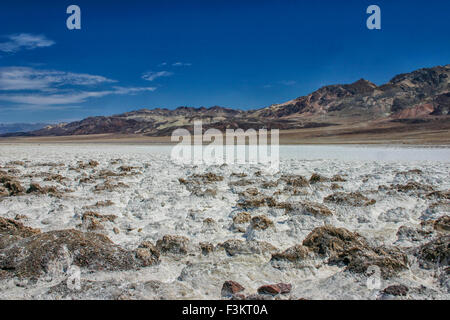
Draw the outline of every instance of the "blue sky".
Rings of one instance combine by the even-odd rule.
[[[0,4],[0,123],[23,122],[48,122],[69,121],[95,115],[109,115],[142,108],[189,106],[219,106],[247,109],[264,107],[274,103],[280,103],[309,93],[324,85],[351,82],[364,78],[379,84],[389,81],[396,74],[421,68],[450,63],[450,1],[409,1],[398,0],[382,1],[349,0],[341,1],[247,1],[243,0],[175,1],[94,1],[39,1],[3,0]],[[366,8],[373,3],[381,7],[382,30],[368,30],[366,26]],[[81,30],[68,30],[66,26],[66,9],[71,3],[81,7]]]

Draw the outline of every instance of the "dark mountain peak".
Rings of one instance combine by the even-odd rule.
[[[362,78],[350,84],[337,84],[324,86],[313,92],[308,96],[321,96],[324,94],[331,94],[337,97],[341,97],[349,95],[364,94],[371,92],[378,87],[373,83]],[[300,99],[304,97],[300,97],[296,99]]]
[[[438,66],[431,68],[424,68],[413,71],[414,72],[400,74],[394,77],[390,80],[389,84],[399,84],[403,82],[408,81],[414,84],[422,84],[434,86],[438,86],[439,84],[448,82],[450,71],[450,65],[446,65],[444,66]]]
[[[360,94],[372,92],[377,86],[373,83],[367,80],[361,78],[361,79],[358,80],[351,84],[345,85],[343,87],[348,90],[353,94]]]

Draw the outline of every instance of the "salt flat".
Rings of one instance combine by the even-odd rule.
[[[126,250],[134,250],[145,241],[155,244],[160,254],[158,263],[136,269],[110,271],[81,269],[81,290],[70,290],[64,285],[67,276],[64,265],[73,263],[73,252],[69,251],[62,261],[51,262],[52,267],[36,279],[22,279],[14,273],[14,268],[7,268],[0,284],[0,298],[53,299],[69,298],[140,299],[220,299],[223,281],[236,280],[245,287],[245,295],[254,294],[261,285],[282,282],[292,284],[292,292],[276,298],[341,299],[363,299],[392,298],[380,292],[389,285],[402,284],[409,288],[408,295],[399,298],[449,299],[448,265],[439,260],[431,267],[425,267],[420,247],[439,238],[448,244],[448,220],[438,220],[449,213],[450,165],[450,148],[441,147],[349,146],[280,146],[280,171],[274,174],[266,171],[264,165],[235,164],[211,166],[180,165],[170,160],[171,146],[54,144],[4,145],[0,146],[0,170],[21,185],[23,191],[0,197],[0,216],[44,232],[72,229],[105,235],[115,244]],[[393,247],[407,256],[407,263],[393,274],[382,278],[379,289],[367,288],[368,273],[348,269],[349,265],[332,246],[323,254],[315,244],[310,245],[307,257],[286,258],[275,254],[302,243],[315,229],[327,225],[356,232],[365,239],[367,248]],[[337,252],[336,263],[329,262],[333,253]],[[0,248],[0,265],[5,255]],[[41,189],[29,188],[36,183]],[[448,248],[443,257],[448,259]]]

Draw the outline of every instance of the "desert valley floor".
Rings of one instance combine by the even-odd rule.
[[[449,267],[450,195],[450,147],[280,146],[280,172],[270,174],[263,165],[244,165],[198,166],[176,164],[170,160],[170,146],[80,144],[1,144],[0,149],[0,299],[301,299],[450,299]],[[80,267],[80,289],[69,285],[71,265]],[[261,286],[279,283],[284,285],[268,287]]]

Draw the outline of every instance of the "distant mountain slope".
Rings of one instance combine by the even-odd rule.
[[[144,109],[111,116],[90,117],[80,121],[49,126],[22,135],[28,136],[46,136],[83,135],[104,133],[141,134],[153,136],[169,135],[177,128],[186,128],[191,131],[194,120],[202,120],[204,130],[213,127],[222,130],[229,128],[255,129],[264,128],[295,129],[348,124],[366,121],[374,124],[388,122],[449,121],[450,93],[450,65],[422,69],[396,76],[386,84],[378,86],[367,80],[361,79],[351,84],[325,86],[308,95],[283,103],[256,110],[244,111],[220,107],[203,108],[181,107],[174,110],[156,108],[152,110]]]
[[[17,132],[26,132],[38,130],[43,128],[49,124],[37,123],[34,124],[20,123],[4,124],[0,123],[0,134],[12,133]]]
[[[339,121],[347,122],[352,118],[375,119],[390,117],[402,117],[434,115],[448,115],[450,100],[449,94],[450,88],[450,65],[422,69],[409,73],[397,75],[390,82],[378,87],[369,81],[362,79],[350,85],[332,85],[323,87],[309,95],[298,98],[285,103],[271,106],[257,111],[258,116],[283,118],[294,117],[321,118],[325,117]],[[410,110],[431,110],[427,112],[404,112]]]

